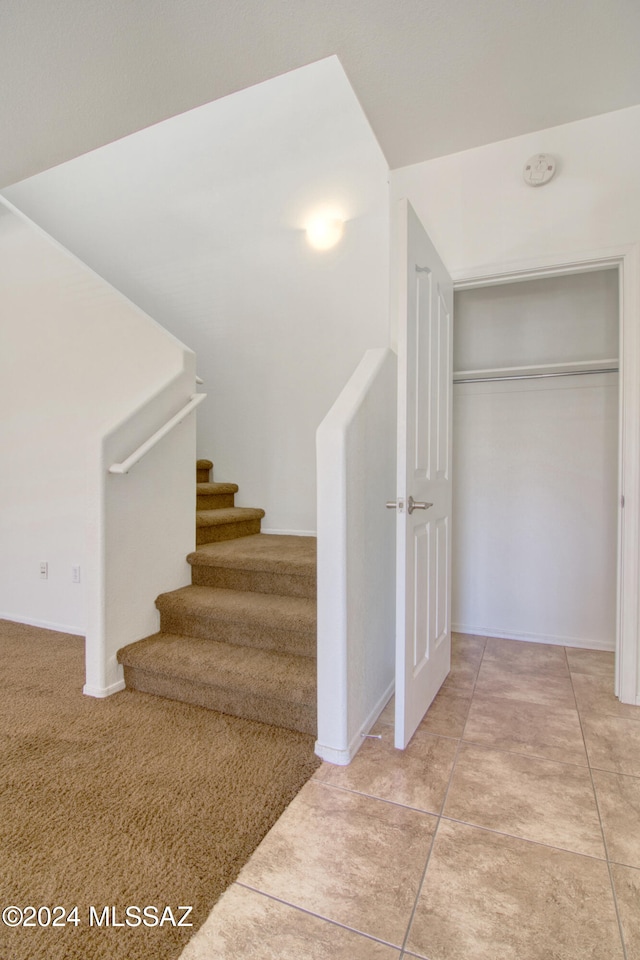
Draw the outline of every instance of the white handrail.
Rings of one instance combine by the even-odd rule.
[[[138,462],[165,436],[176,426],[180,423],[206,398],[207,394],[201,393],[192,395],[189,401],[183,408],[142,444],[123,462],[113,464],[108,468],[108,473],[119,475],[126,474]]]

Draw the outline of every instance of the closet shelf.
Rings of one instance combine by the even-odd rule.
[[[454,371],[453,376],[454,383],[529,379],[586,374],[618,372],[618,366],[619,362],[617,358],[606,358],[606,359],[560,363],[478,369]]]

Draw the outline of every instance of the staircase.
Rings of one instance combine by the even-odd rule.
[[[187,557],[192,569],[192,585],[160,595],[155,602],[160,614],[160,632],[121,649],[118,654],[128,688],[194,704],[237,716],[316,735],[316,538],[260,534],[262,509],[234,507],[234,499],[238,489],[236,484],[210,482],[212,461],[197,461],[196,550]]]

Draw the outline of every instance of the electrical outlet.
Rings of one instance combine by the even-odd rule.
[[[39,567],[40,573],[40,578],[45,580],[48,579],[48,562],[41,562]]]
[[[72,565],[72,583],[80,583],[81,578],[80,571],[80,565]]]

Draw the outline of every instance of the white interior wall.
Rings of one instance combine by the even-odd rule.
[[[616,612],[618,449],[618,374],[597,374],[542,380],[459,384],[454,387],[454,503],[452,628],[464,632],[608,649],[615,647]],[[616,358],[618,354],[618,274],[612,270],[461,291],[455,298],[454,366],[463,370]]]
[[[454,370],[461,371],[482,368],[507,368],[521,365],[570,364],[574,362],[617,359],[619,351],[618,271],[609,269],[464,290],[455,293]]]
[[[86,547],[91,478],[90,451],[96,439],[112,424],[185,369],[185,349],[139,309],[0,200],[0,406],[0,449],[4,457],[0,480],[0,617],[80,633],[86,631],[86,588],[89,562]],[[72,583],[71,567],[81,565],[81,583]],[[48,562],[48,580],[39,579],[39,563]]]
[[[240,483],[237,503],[266,508],[263,530],[315,531],[315,430],[367,348],[388,344],[388,167],[338,60],[333,57],[174,118],[81,157],[8,189],[5,195],[194,350],[209,399],[198,415],[198,453],[215,460],[215,479]],[[343,242],[333,250],[318,253],[306,244],[303,227],[310,213],[328,206],[347,220]]]
[[[502,273],[512,264],[557,256],[561,258],[637,243],[640,238],[640,184],[637,173],[640,162],[640,106],[630,108],[548,129],[392,171],[390,177],[392,197],[408,196],[453,277],[474,275],[489,266]],[[532,155],[542,152],[550,153],[557,159],[557,171],[553,180],[543,187],[531,188],[522,179],[523,166]]]

